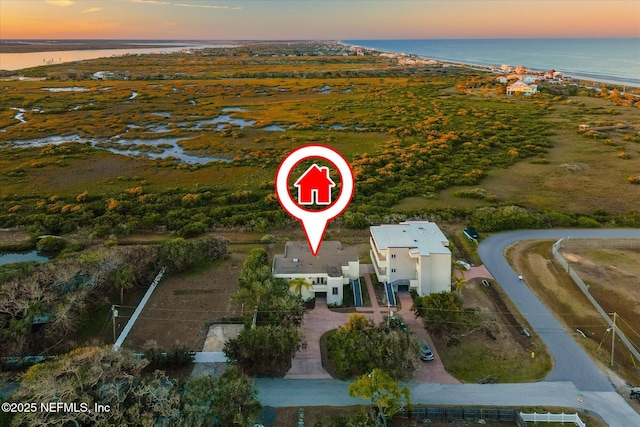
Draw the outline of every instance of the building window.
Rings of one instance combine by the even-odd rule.
[[[335,287],[334,287],[332,292],[334,296],[335,295],[338,295],[339,291],[339,288]]]
[[[392,258],[396,258],[396,254],[391,254],[391,258],[394,259]]]
[[[395,273],[396,271],[395,267],[394,269],[393,267],[391,270],[392,273]]]

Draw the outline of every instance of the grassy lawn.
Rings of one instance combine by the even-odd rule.
[[[437,345],[438,351],[448,372],[458,379],[467,382],[475,382],[483,378],[490,376],[497,378],[499,383],[506,383],[529,382],[543,379],[551,369],[551,359],[544,354],[533,357],[529,354],[524,353],[524,349],[516,347],[506,351],[488,343],[483,337],[478,338],[469,336],[462,339],[460,343],[454,346]]]

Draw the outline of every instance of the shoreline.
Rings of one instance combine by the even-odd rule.
[[[0,40],[0,53],[5,54],[38,53],[52,53],[64,51],[76,51],[122,49],[173,48],[212,44],[240,45],[240,42],[228,41],[220,41],[208,40],[204,41],[192,40],[50,40]]]
[[[435,61],[441,64],[446,64],[485,71],[499,75],[503,75],[507,74],[494,71],[491,67],[498,67],[502,64],[478,63],[469,62],[437,56],[426,56],[410,52],[376,48],[368,46],[350,43],[340,40],[339,43],[346,47],[360,48],[372,52],[398,55],[402,55],[426,61]],[[627,81],[623,78],[619,78],[614,76],[598,75],[594,75],[577,72],[573,72],[569,70],[555,70],[561,72],[572,79],[569,81],[559,81],[559,83],[568,85],[575,84],[579,84],[580,82],[595,83],[602,85],[610,85],[621,88],[630,88],[632,91],[640,88],[640,82]],[[550,70],[529,67],[524,65],[522,66],[533,73],[543,73]]]

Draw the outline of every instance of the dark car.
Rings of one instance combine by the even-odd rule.
[[[640,400],[640,387],[633,387],[631,390],[630,398],[632,399],[636,399]]]
[[[463,232],[466,237],[470,240],[477,241],[479,238],[479,236],[475,228],[471,227],[466,227]]]
[[[433,353],[429,346],[426,343],[421,345],[421,352],[420,359],[424,361],[431,361],[435,358]]]

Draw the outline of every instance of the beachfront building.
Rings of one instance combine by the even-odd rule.
[[[524,95],[531,95],[537,93],[537,85],[530,85],[525,83],[521,81],[518,81],[506,87],[508,88],[506,90],[507,95],[515,95],[516,93],[520,93]]]
[[[285,245],[285,252],[274,257],[272,269],[274,277],[283,278],[291,282],[297,279],[301,279],[305,282],[300,286],[291,287],[292,292],[300,292],[302,297],[306,300],[318,296],[326,296],[327,304],[334,304],[341,305],[343,301],[343,287],[359,277],[359,261],[356,249],[352,247],[343,247],[339,241],[323,241],[317,255],[313,256],[306,241],[288,241]]]
[[[378,281],[391,284],[394,291],[410,290],[414,289],[420,295],[450,291],[451,287],[451,252],[448,247],[448,240],[435,223],[427,221],[410,221],[392,225],[370,226],[370,255]]]

